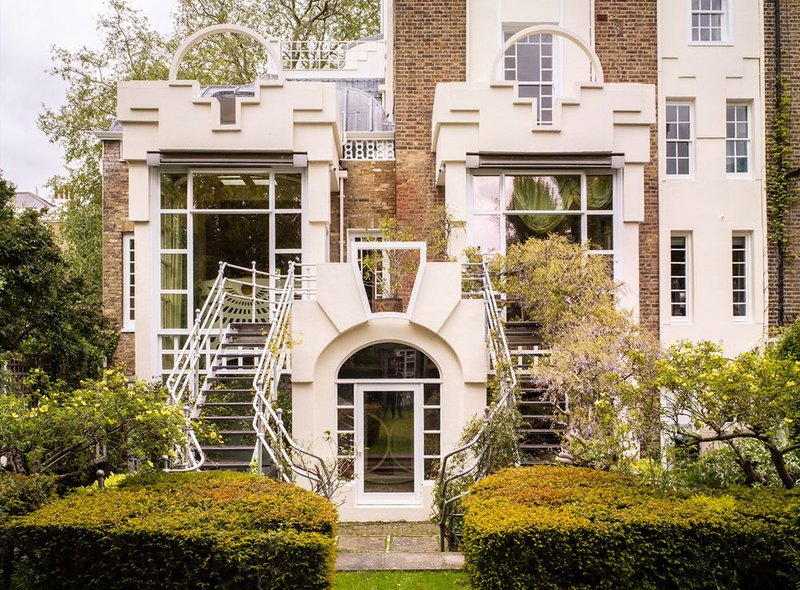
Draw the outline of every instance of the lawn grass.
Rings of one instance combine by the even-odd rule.
[[[396,571],[374,571],[370,572],[337,572],[335,590],[382,590],[391,589],[414,590],[465,590],[470,588],[466,574],[462,572],[452,571],[410,572]]]

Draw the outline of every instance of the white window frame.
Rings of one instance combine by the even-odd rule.
[[[669,299],[668,303],[671,321],[675,324],[683,324],[690,323],[692,319],[693,288],[692,273],[693,260],[692,251],[692,236],[690,232],[671,232],[669,238],[669,250],[670,254],[668,263],[669,267]],[[673,239],[684,239],[684,245],[683,247],[685,260],[684,265],[684,276],[673,275],[672,270],[673,263],[672,254],[674,249],[673,244]],[[685,315],[674,315],[672,308],[674,304],[680,304],[673,302],[673,294],[681,291],[685,291],[685,300],[682,304],[685,307]],[[673,278],[684,278],[685,282],[685,289],[674,289],[672,283]]]
[[[731,236],[731,292],[732,302],[731,311],[734,322],[749,322],[751,314],[751,279],[752,273],[751,240],[749,232],[733,232]],[[744,275],[738,275],[734,274],[733,265],[737,263],[734,258],[734,254],[737,250],[744,254]],[[734,288],[733,281],[737,278],[743,278],[745,286],[743,290]],[[737,303],[734,300],[733,294],[738,291],[744,293],[744,302]],[[740,315],[736,315],[736,306],[744,304],[744,314]],[[734,241],[738,239],[742,239],[744,243],[742,248],[735,248]]]
[[[726,101],[726,129],[725,156],[726,174],[731,177],[750,177],[752,173],[753,160],[752,153],[753,148],[752,135],[752,110],[749,103],[738,101]],[[728,155],[728,146],[732,141],[735,146],[737,142],[744,142],[746,149],[745,157],[747,164],[747,169],[744,173],[735,171],[737,156],[733,156],[734,164],[734,172],[728,171],[728,162],[730,158]],[[746,136],[742,138],[736,135],[739,121],[735,119],[732,121],[728,119],[728,108],[744,108],[746,119]],[[728,124],[734,123],[735,128],[733,137],[729,136],[728,131]]]
[[[501,221],[499,225],[499,249],[495,252],[505,254],[508,246],[505,219],[508,214],[557,214],[557,211],[519,211],[507,209],[502,192],[505,177],[522,176],[581,176],[581,204],[580,209],[565,212],[566,215],[581,216],[581,244],[586,244],[588,240],[588,216],[611,216],[613,229],[613,247],[609,250],[591,250],[590,255],[606,255],[612,258],[614,280],[622,280],[622,238],[623,228],[621,211],[623,183],[618,170],[611,168],[590,169],[586,168],[574,169],[510,169],[474,170],[468,177],[468,203],[467,244],[473,246],[479,246],[475,241],[475,225],[477,217],[499,217]],[[612,206],[611,210],[592,210],[587,207],[587,176],[612,176],[613,189]],[[500,189],[500,201],[498,210],[478,210],[475,205],[473,178],[478,176],[497,177]],[[483,253],[493,254],[494,250]]]
[[[710,9],[695,9],[695,1],[702,3],[704,0],[688,0],[688,39],[690,45],[731,45],[733,36],[732,0],[720,0],[721,4],[721,9],[717,11]],[[720,35],[720,39],[716,40],[703,40],[694,38],[695,31],[694,22],[694,15],[702,16],[716,14],[721,15]],[[710,2],[713,0],[706,0]]]
[[[665,165],[664,169],[666,178],[671,179],[692,179],[694,174],[695,134],[695,121],[693,104],[688,101],[667,101],[665,108],[665,125],[664,129],[665,145]],[[683,122],[680,118],[679,114],[674,122],[670,122],[669,115],[670,107],[686,107],[688,112],[689,138],[679,137],[669,139],[667,126],[671,124],[677,125]],[[678,146],[684,143],[688,145],[688,173],[678,173],[678,162],[683,158],[678,155]],[[670,173],[668,168],[670,159],[669,150],[669,145],[675,145],[675,149],[676,173]],[[678,132],[676,129],[676,136]]]
[[[122,312],[122,331],[135,331],[135,305],[136,301],[135,286],[135,272],[136,264],[135,241],[133,232],[126,232],[122,234],[122,272],[123,283]],[[134,292],[132,297],[131,294],[133,288]]]
[[[536,100],[537,120],[539,125],[548,126],[553,125],[555,113],[555,101],[560,94],[561,78],[563,71],[560,58],[561,52],[561,38],[551,34],[552,39],[551,64],[551,79],[549,84],[552,88],[551,97],[551,105],[544,109],[540,100]],[[510,37],[532,26],[539,24],[546,24],[558,26],[558,23],[503,23],[501,31],[501,46],[503,46]],[[508,80],[506,76],[508,72],[513,71],[515,75],[512,79],[516,81],[516,55],[514,57],[515,65],[513,70],[506,67],[508,56],[504,54],[499,65],[501,79]],[[517,82],[521,86],[536,86],[540,88],[539,96],[541,97],[541,88],[548,85],[540,82]],[[549,112],[549,119],[542,119],[543,111]],[[517,42],[513,47],[529,37],[525,37]]]

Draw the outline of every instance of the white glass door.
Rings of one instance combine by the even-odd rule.
[[[423,475],[422,430],[423,424],[422,384],[389,383],[356,385],[356,476],[358,487],[358,504],[421,504],[421,487]]]

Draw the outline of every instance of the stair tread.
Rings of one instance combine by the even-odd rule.
[[[230,401],[226,402],[205,402],[202,406],[211,406],[215,407],[224,406],[249,406],[253,403],[248,401],[241,402],[243,401]]]
[[[223,451],[227,450],[234,451],[238,451],[253,450],[255,445],[202,445],[201,449],[205,451]]]

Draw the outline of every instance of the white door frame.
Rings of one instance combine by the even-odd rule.
[[[422,505],[422,483],[424,478],[423,441],[423,383],[410,380],[395,380],[390,382],[361,382],[354,385],[356,461],[355,465],[356,499],[356,505]],[[365,492],[364,447],[364,394],[368,392],[384,392],[387,391],[393,392],[402,391],[413,391],[414,433],[414,492],[404,493],[390,493]]]

